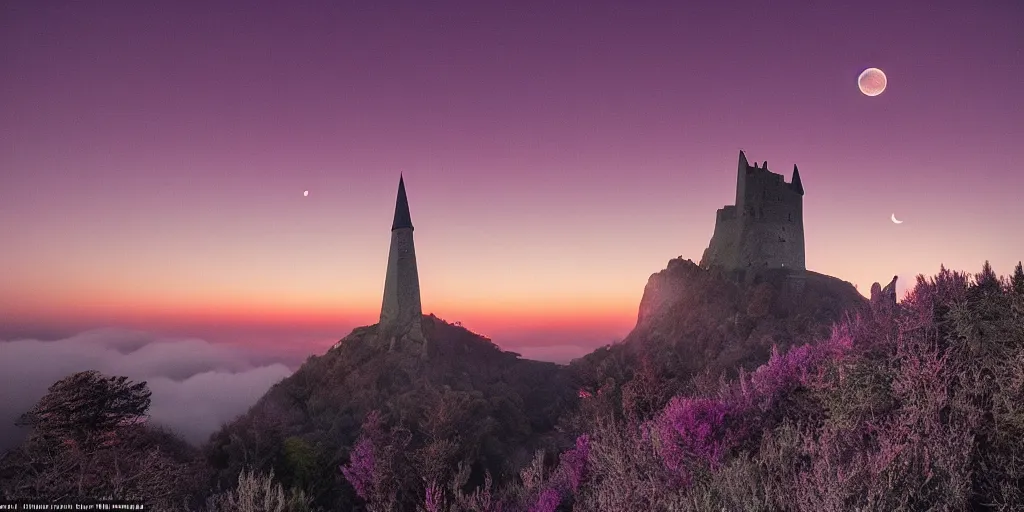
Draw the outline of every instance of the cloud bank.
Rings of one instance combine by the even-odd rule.
[[[285,364],[237,346],[211,343],[197,338],[173,338],[146,332],[118,329],[99,329],[52,341],[29,339],[0,340],[0,450],[15,446],[28,432],[13,425],[18,416],[30,409],[46,392],[49,386],[64,377],[79,371],[96,370],[107,375],[124,375],[135,381],[147,381],[152,394],[151,421],[174,429],[190,442],[200,444],[223,423],[243,413],[274,384],[293,372]]]

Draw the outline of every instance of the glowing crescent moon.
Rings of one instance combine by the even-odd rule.
[[[896,219],[894,212],[891,217],[892,222],[896,224],[900,224],[904,222]]]

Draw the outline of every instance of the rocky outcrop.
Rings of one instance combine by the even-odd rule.
[[[621,349],[627,352],[640,348],[674,367],[668,370],[678,375],[705,369],[728,370],[760,364],[769,356],[773,345],[783,349],[794,344],[813,342],[828,336],[832,325],[854,309],[868,306],[868,302],[851,283],[810,271],[793,271],[786,269],[770,269],[760,272],[752,282],[738,281],[729,272],[702,268],[692,261],[680,258],[669,261],[667,268],[649,277],[639,308],[636,326],[623,342]],[[613,345],[612,352],[620,350]]]
[[[872,284],[870,301],[872,309],[876,311],[886,310],[890,310],[896,306],[897,301],[896,284],[899,276],[894,276],[888,285],[882,288],[880,283],[876,282]]]
[[[669,261],[667,268],[650,276],[642,297],[638,314],[637,328],[648,326],[655,322],[659,316],[672,309],[675,304],[686,298],[688,292],[692,291],[692,287],[685,286],[706,272],[691,260],[678,258]]]

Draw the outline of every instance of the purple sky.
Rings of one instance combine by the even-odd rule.
[[[872,282],[935,273],[940,264],[975,272],[987,258],[1002,275],[1024,256],[1024,172],[1024,34],[1021,2],[690,2],[678,1],[429,2],[332,2],[7,1],[0,11],[0,338],[62,336],[93,327],[124,326],[291,351],[292,355],[320,352],[355,326],[374,323],[379,311],[398,173],[404,171],[414,221],[424,309],[478,331],[527,356],[561,360],[622,337],[631,328],[646,279],[675,256],[699,260],[714,228],[715,210],[733,199],[737,150],[789,178],[794,162],[802,169],[808,268],[853,282],[865,293]],[[876,98],[859,93],[855,78],[868,66],[888,74],[888,89]]]

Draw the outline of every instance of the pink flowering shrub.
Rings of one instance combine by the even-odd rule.
[[[531,512],[554,512],[560,504],[561,500],[558,492],[553,489],[547,489],[542,491],[537,501],[529,510]]]
[[[576,492],[585,478],[589,455],[590,443],[588,434],[583,434],[577,438],[575,447],[563,453],[560,458],[560,471],[568,486],[572,492]]]
[[[350,456],[349,464],[341,466],[341,472],[355,490],[358,496],[366,500],[370,499],[375,482],[376,475],[375,458],[373,442],[368,438],[362,437],[357,442]]]
[[[424,507],[427,512],[441,512],[445,509],[442,508],[443,504],[443,495],[441,489],[435,482],[432,482],[426,486]]]
[[[725,452],[730,446],[729,432],[726,427],[726,417],[731,411],[730,405],[717,400],[676,397],[671,401],[657,420],[656,427],[659,435],[661,455],[667,468],[679,476],[683,485],[688,485],[690,478],[688,466],[698,464],[714,467],[720,462]]]
[[[590,435],[584,434],[577,438],[573,447],[560,454],[558,466],[550,473],[544,472],[543,453],[538,453],[532,465],[523,470],[522,477],[524,495],[527,501],[532,501],[527,510],[532,511],[553,511],[565,501],[572,503],[577,493],[586,480],[590,454]]]
[[[793,347],[783,355],[774,346],[769,361],[748,375],[742,372],[733,391],[740,394],[733,399],[742,408],[753,408],[766,412],[771,409],[780,396],[790,392],[796,387],[809,385],[821,370],[820,366],[824,361],[837,362],[853,349],[853,341],[848,330],[843,328],[837,328],[829,339],[813,345],[805,345]]]
[[[351,451],[349,463],[341,466],[339,471],[365,502],[369,511],[391,511],[411,493],[410,482],[413,476],[403,469],[409,466],[406,450],[411,440],[407,431],[397,428],[386,429],[382,417],[378,411],[372,411],[367,416],[363,424],[361,433]]]

